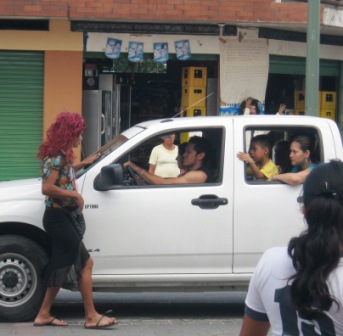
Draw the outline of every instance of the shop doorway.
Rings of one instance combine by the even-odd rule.
[[[131,100],[131,105],[130,126],[140,122],[155,119],[179,117],[182,109],[181,103],[182,87],[182,69],[185,67],[206,67],[208,80],[208,92],[212,99],[207,99],[208,111],[210,115],[216,115],[218,110],[217,101],[218,62],[208,61],[186,61],[182,62],[173,60],[166,63],[164,72],[144,72],[121,73],[116,76],[122,80],[120,81],[130,86],[132,91]],[[215,87],[212,86],[215,81]]]
[[[281,103],[286,105],[286,110],[291,114],[296,113],[297,108],[296,104],[296,96],[295,92],[305,90],[305,75],[279,74],[269,74],[266,93],[265,108],[266,114],[276,114]],[[323,92],[331,92],[336,93],[338,90],[338,77],[330,76],[320,76],[319,85],[319,95]],[[337,106],[333,109],[336,110]],[[320,110],[321,106],[319,106]]]
[[[306,64],[306,58],[302,57],[297,57],[270,55],[268,83],[266,92],[265,109],[267,114],[275,114],[280,104],[285,103],[290,113],[301,114],[305,113],[305,86]],[[320,59],[319,66],[320,73],[319,82],[319,96],[320,104],[318,115],[322,117],[328,117],[337,121],[338,105],[337,107],[339,87],[340,69],[341,65],[339,61]]]
[[[114,64],[114,60],[90,58],[85,60],[84,69],[83,87],[84,89],[83,96],[90,96],[89,91],[106,92],[111,91],[111,111],[106,110],[104,114],[104,106],[99,102],[97,110],[87,111],[88,107],[83,104],[83,115],[91,113],[97,115],[96,120],[102,120],[103,125],[97,126],[96,130],[89,137],[86,131],[84,138],[84,143],[94,143],[94,137],[101,142],[101,134],[106,129],[112,131],[106,135],[113,137],[133,125],[144,121],[163,118],[179,117],[181,109],[182,79],[182,68],[187,67],[207,67],[208,89],[210,98],[206,101],[208,115],[218,115],[218,95],[217,91],[218,73],[218,61],[201,61],[197,60],[187,61],[171,60],[164,64],[160,64],[148,59],[140,63],[132,63],[123,57]],[[83,148],[84,156],[88,155],[93,149]]]

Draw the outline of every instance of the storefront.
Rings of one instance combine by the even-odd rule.
[[[66,20],[21,20],[8,27],[6,21],[0,30],[0,79],[0,136],[1,140],[0,151],[0,181],[20,179],[40,176],[40,165],[36,157],[38,148],[44,137],[47,129],[55,118],[57,114],[64,110],[81,112],[82,106],[82,61],[83,33],[70,32],[70,23]],[[27,31],[15,28],[22,26],[29,27]],[[75,155],[80,156],[77,149]]]
[[[266,113],[274,114],[277,111],[279,104],[283,103],[287,105],[288,110],[292,111],[296,110],[295,101],[295,91],[304,91],[305,85],[306,58],[302,57],[278,56],[271,54],[269,64],[269,69],[268,84],[266,92]],[[319,91],[322,92],[333,92],[336,96],[336,101],[335,112],[338,110],[338,99],[340,73],[341,61],[334,60],[320,59],[320,68]],[[337,114],[334,119],[337,120]]]
[[[90,92],[102,91],[97,96],[97,109],[95,115],[97,122],[97,134],[88,139],[98,147],[119,132],[136,123],[149,119],[179,116],[185,106],[182,102],[183,86],[181,69],[193,67],[206,68],[206,86],[193,89],[204,94],[205,100],[196,99],[187,105],[197,107],[186,115],[218,115],[223,98],[221,82],[225,76],[224,84],[230,83],[243,98],[256,95],[247,89],[248,84],[253,83],[262,93],[258,99],[266,102],[266,113],[274,113],[280,103],[286,103],[289,110],[294,108],[294,90],[304,90],[305,81],[306,43],[260,38],[258,28],[244,29],[226,25],[221,32],[217,26],[171,25],[167,28],[185,30],[179,34],[158,32],[166,25],[148,25],[153,32],[130,32],[127,25],[117,24],[119,32],[114,32],[103,27],[101,32],[88,32],[96,23],[86,23],[84,27],[75,28],[73,22],[52,19],[44,31],[0,31],[3,43],[1,53],[2,60],[1,77],[9,76],[14,83],[11,90],[8,81],[2,83],[1,94],[6,97],[1,102],[0,116],[2,120],[23,121],[18,127],[18,134],[2,123],[1,135],[3,144],[0,153],[4,159],[0,180],[39,176],[39,168],[35,158],[37,148],[47,129],[58,113],[64,110],[85,112]],[[342,86],[342,46],[322,44],[320,56],[320,91],[336,92],[337,103],[335,120],[338,120]],[[227,76],[227,69],[221,67],[221,60],[227,56],[220,47],[225,44],[232,51],[244,43],[250,54],[245,52],[247,62],[242,66],[240,56],[237,52],[230,68],[237,77]],[[121,40],[121,50],[118,58],[106,56],[109,39]],[[255,62],[256,54],[253,48],[256,44],[263,45],[263,62],[265,67],[261,76],[259,65]],[[156,44],[162,46],[168,45],[168,59],[163,62],[156,60]],[[141,46],[141,57],[136,60],[132,56],[131,42]],[[188,55],[180,57],[178,47],[180,43],[188,47]],[[29,145],[31,153],[13,139],[20,138]],[[6,71],[12,63],[16,65],[10,76]],[[83,153],[77,153],[78,158],[90,154],[83,147]],[[100,121],[105,108],[107,123]],[[29,89],[20,91],[28,79]],[[22,158],[23,168],[17,164],[18,158]],[[6,99],[11,100],[10,108],[6,103]],[[10,55],[18,58],[17,63]],[[16,150],[10,150],[11,143]],[[20,77],[12,75],[20,72]]]
[[[214,48],[218,48],[217,38],[209,36],[170,36],[164,35],[140,36],[134,37],[128,34],[86,33],[83,72],[83,114],[87,123],[93,125],[85,131],[82,152],[85,157],[103,144],[110,138],[134,124],[147,120],[185,116],[188,113],[182,112],[185,108],[197,106],[199,100],[202,112],[206,111],[206,115],[218,115],[219,105],[219,52],[212,52]],[[184,89],[182,82],[182,69],[192,67],[206,68],[206,79],[202,88],[193,88],[196,92],[201,91],[200,99],[194,101],[186,106],[182,106],[182,93]],[[175,41],[183,40],[189,43],[191,54],[189,58],[180,60],[175,50]],[[130,55],[130,43],[136,40],[142,47],[142,55],[140,61],[133,61]],[[106,54],[109,40],[120,41],[121,50],[115,59]],[[163,62],[156,61],[155,43],[167,46],[168,58]],[[93,114],[94,109],[100,110],[97,116]]]
[[[131,102],[124,102],[132,104],[130,125],[149,119],[174,117],[179,114],[182,106],[181,102],[182,88],[182,69],[190,67],[205,67],[207,70],[207,83],[215,83],[214,87],[207,88],[206,95],[213,96],[215,103],[208,107],[207,115],[217,115],[218,109],[217,99],[218,93],[217,88],[219,64],[219,55],[194,55],[190,61],[178,61],[173,53],[165,64],[153,62],[153,54],[146,54],[144,61],[140,63],[133,63],[128,60],[127,53],[123,53],[119,59],[115,60],[111,60],[105,59],[103,55],[99,53],[86,53],[84,57],[83,91],[94,90],[102,90],[111,89],[111,85],[104,84],[103,78],[110,77],[114,91],[118,85],[128,85],[131,89]],[[86,71],[90,69],[94,69],[94,71]]]
[[[150,34],[140,34],[113,32],[99,32],[85,33],[85,66],[89,63],[96,63],[98,75],[107,72],[119,75],[115,77],[133,86],[131,124],[144,120],[144,115],[148,118],[170,117],[175,115],[182,105],[176,103],[181,100],[180,91],[182,83],[181,72],[182,67],[205,65],[208,69],[208,78],[213,78],[217,80],[216,97],[216,104],[207,111],[206,115],[215,115],[220,114],[219,109],[221,102],[231,98],[231,93],[226,97],[223,87],[228,83],[232,86],[231,91],[239,92],[240,96],[235,103],[239,103],[248,96],[254,96],[258,90],[257,98],[266,105],[266,113],[274,113],[275,108],[281,103],[286,103],[289,110],[294,110],[294,90],[304,90],[306,65],[306,43],[290,40],[294,37],[285,35],[289,40],[282,40],[262,38],[258,28],[246,29],[228,26],[224,36],[196,35],[171,35],[154,33]],[[320,61],[320,91],[336,92],[337,103],[339,96],[338,92],[339,88],[342,46],[337,45],[322,44],[321,48]],[[157,85],[161,81],[167,81],[173,92],[174,99],[163,109],[163,102],[158,108],[154,108],[154,100],[145,95],[148,86]],[[155,42],[169,45],[169,60],[164,64],[154,61],[154,46]],[[106,46],[109,39],[120,41],[121,50],[120,59],[109,59],[106,55]],[[188,61],[177,59],[176,42],[180,40],[186,40],[190,47],[191,57]],[[130,62],[129,47],[130,43],[141,44],[144,51],[141,63]],[[238,49],[229,57],[231,68],[222,66],[222,61],[233,49]],[[259,51],[263,65],[256,60],[256,55]],[[145,101],[134,99],[138,96],[146,96]],[[241,45],[245,45],[244,49],[238,50]],[[234,70],[228,76],[227,70]],[[169,101],[162,97],[161,101]],[[262,66],[266,69],[261,72]],[[226,46],[226,51],[221,47]],[[246,62],[241,62],[244,57]],[[83,89],[93,89],[88,87]]]

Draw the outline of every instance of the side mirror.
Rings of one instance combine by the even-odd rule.
[[[123,169],[121,165],[119,164],[113,164],[106,166],[102,167],[101,171],[97,176],[94,181],[93,186],[95,190],[100,191],[107,191],[123,185]]]

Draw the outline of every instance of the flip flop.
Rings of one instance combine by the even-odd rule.
[[[84,327],[86,329],[105,329],[112,326],[117,324],[118,323],[117,321],[108,323],[108,324],[103,325],[99,325],[101,321],[105,316],[106,318],[106,315],[102,315],[97,322],[96,325],[92,326],[87,326],[85,322]]]
[[[68,325],[69,324],[63,325],[62,325],[54,323],[55,320],[59,320],[58,319],[54,317],[55,318],[52,318],[49,322],[45,323],[34,323],[33,326],[38,327],[48,326],[53,327],[67,327]],[[61,320],[62,321],[64,322],[65,321]]]

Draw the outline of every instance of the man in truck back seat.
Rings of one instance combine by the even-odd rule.
[[[182,176],[173,178],[163,178],[150,173],[149,172],[130,161],[123,164],[126,169],[129,165],[133,169],[135,173],[141,177],[146,182],[149,184],[188,184],[207,183],[214,182],[214,175],[212,171],[212,157],[214,152],[212,147],[208,140],[198,136],[193,136],[188,141],[185,152],[183,156],[183,166],[188,172]]]

